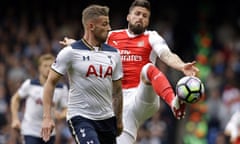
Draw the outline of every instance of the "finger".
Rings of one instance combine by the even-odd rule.
[[[64,41],[59,41],[59,44],[64,45],[66,45],[66,41],[62,40]]]
[[[47,142],[50,138],[50,136],[49,129],[47,128],[42,130],[42,134],[41,134],[44,141]]]
[[[67,41],[69,39],[66,35],[64,38],[64,41]]]
[[[194,67],[194,70],[197,72],[199,72],[199,69],[196,67]]]
[[[194,65],[196,64],[196,61],[192,61],[191,64]]]

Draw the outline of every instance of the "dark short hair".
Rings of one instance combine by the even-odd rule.
[[[151,11],[151,6],[149,1],[147,0],[134,0],[129,9],[129,12],[135,7],[137,6],[146,8],[147,10]]]
[[[103,6],[94,4],[92,5],[91,5],[85,8],[82,13],[82,20],[83,26],[86,22],[87,21],[91,19],[95,19],[99,17],[100,16],[108,16],[109,14],[109,8],[107,6]]]

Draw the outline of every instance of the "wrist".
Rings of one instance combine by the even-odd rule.
[[[51,119],[53,117],[51,115],[47,114],[43,114],[43,119]]]

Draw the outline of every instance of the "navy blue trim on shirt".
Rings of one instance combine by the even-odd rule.
[[[71,43],[71,47],[74,49],[87,50],[91,51],[90,50],[92,49],[88,47],[90,46],[88,46],[82,41],[84,40],[78,40],[80,41],[77,41],[72,44]],[[101,46],[101,50],[104,51],[118,52],[117,51],[117,49],[107,44],[103,43]]]
[[[39,79],[31,79],[30,84],[33,85],[42,86]],[[57,83],[56,86],[56,88],[63,88],[64,84],[62,83]]]

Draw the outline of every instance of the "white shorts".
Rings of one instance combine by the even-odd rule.
[[[153,89],[151,85],[147,85],[141,82],[137,88],[125,89],[123,89],[123,121],[124,131],[130,134],[136,139],[137,135],[137,131],[140,125],[144,123],[144,121],[151,117],[155,113],[159,110],[160,104],[160,100],[159,96],[157,96]]]

